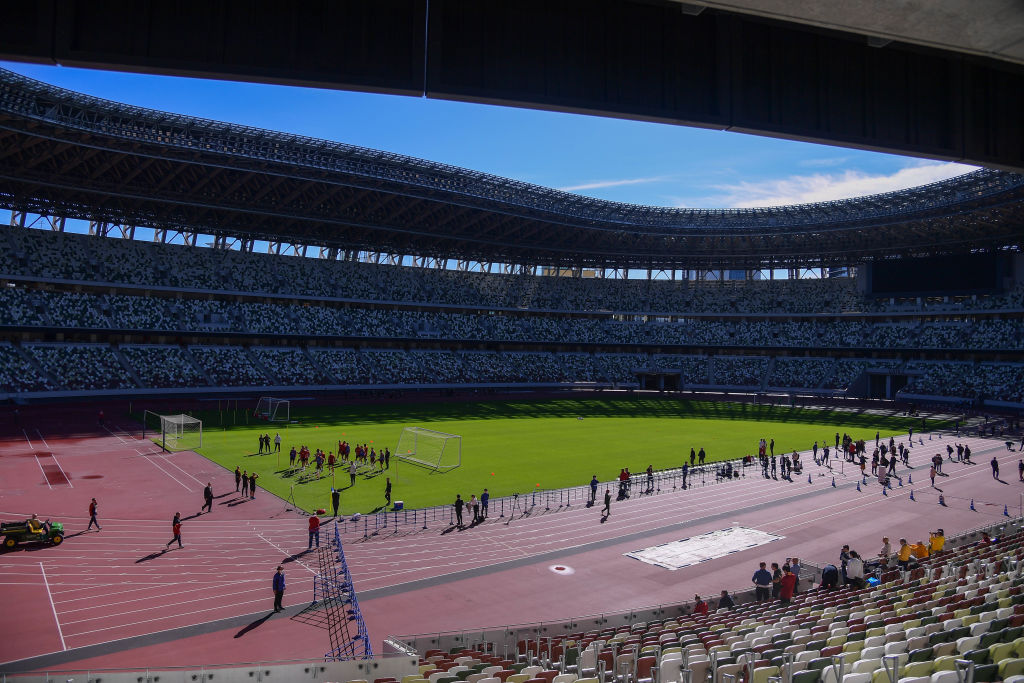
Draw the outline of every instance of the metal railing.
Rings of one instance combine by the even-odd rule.
[[[682,468],[655,471],[650,478],[644,473],[632,475],[624,491],[619,480],[599,482],[596,496],[591,497],[592,487],[587,485],[566,488],[529,491],[489,499],[485,518],[481,504],[481,520],[473,520],[473,511],[467,505],[463,512],[465,525],[477,524],[570,510],[581,507],[602,506],[604,491],[609,488],[616,502],[624,499],[651,496],[706,486],[747,477],[748,469],[758,464],[741,459],[718,461],[688,469],[684,477]],[[453,503],[424,508],[395,510],[366,514],[356,514],[338,522],[344,541],[356,539],[368,540],[388,534],[409,533],[442,527],[447,528],[457,526],[456,512]]]

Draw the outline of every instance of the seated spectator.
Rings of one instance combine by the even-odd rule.
[[[933,555],[942,552],[944,548],[945,538],[943,529],[939,528],[935,532],[931,532],[929,541],[930,549],[930,553]]]
[[[693,614],[697,616],[705,616],[708,614],[709,610],[708,604],[702,599],[700,595],[695,595],[694,597],[695,603],[693,609]]]
[[[729,594],[727,590],[722,590],[718,605],[718,609],[732,609],[735,607],[735,603]]]

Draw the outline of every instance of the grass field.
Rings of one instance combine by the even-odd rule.
[[[872,441],[877,430],[884,435],[905,433],[910,425],[920,428],[920,420],[832,410],[650,398],[403,404],[327,407],[292,402],[292,424],[218,425],[225,416],[215,411],[191,413],[205,422],[201,454],[232,471],[236,466],[259,473],[259,486],[286,498],[293,483],[296,503],[304,509],[329,508],[331,477],[303,483],[287,469],[288,450],[302,445],[337,452],[338,439],[394,450],[403,427],[416,426],[462,435],[462,466],[443,475],[391,459],[391,469],[382,476],[361,472],[354,486],[348,489],[348,473],[337,472],[343,514],[372,511],[384,504],[385,476],[393,478],[393,500],[403,500],[408,509],[452,502],[457,492],[467,498],[488,488],[492,496],[586,484],[595,473],[602,482],[614,478],[624,466],[637,473],[651,464],[657,469],[680,466],[691,448],[705,448],[710,462],[755,454],[758,438],[776,439],[775,453],[809,449],[814,441],[833,443],[836,431]],[[279,466],[277,454],[258,455],[257,434],[279,432],[283,440]]]

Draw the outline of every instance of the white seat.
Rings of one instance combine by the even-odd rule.
[[[881,659],[876,657],[871,657],[858,660],[849,667],[849,671],[856,673],[863,673],[872,674],[876,669],[881,668]]]
[[[872,636],[864,639],[864,648],[884,646],[886,642],[885,636],[878,635],[880,636]]]
[[[924,676],[922,677],[906,677],[898,679],[898,683],[930,683],[931,679],[930,676]]]
[[[871,683],[872,679],[872,673],[850,673],[843,676],[842,683]]]
[[[677,681],[679,678],[679,674],[682,662],[681,659],[672,659],[668,660],[662,660],[659,673],[659,679],[662,681]]]
[[[874,646],[870,648],[866,647],[860,651],[860,659],[879,659],[886,654],[884,646]]]
[[[801,652],[796,655],[795,661],[802,662],[807,662],[813,659],[820,657],[820,650],[806,650]]]
[[[727,673],[738,677],[740,672],[743,668],[743,664],[727,664],[717,667],[714,683],[724,683],[724,677]]]
[[[980,636],[988,632],[991,627],[991,621],[980,621],[970,625],[970,632],[972,636]]]
[[[489,677],[481,679],[476,683],[494,683],[496,682],[501,683],[501,679],[493,677]]]
[[[919,626],[906,629],[905,634],[906,639],[910,640],[909,639],[921,636],[926,635],[926,631],[925,627]]]
[[[972,650],[977,649],[980,641],[980,636],[970,636],[966,637],[960,638],[956,641],[956,648],[958,653],[962,654]]]
[[[897,641],[888,643],[884,647],[884,652],[886,656],[907,652],[908,646],[907,641]]]
[[[959,683],[959,678],[956,671],[950,671],[946,670],[933,673],[930,678],[931,683]]]
[[[519,673],[528,675],[532,678],[538,673],[544,670],[542,666],[529,666],[522,669]]]
[[[555,676],[551,683],[574,683],[578,678],[576,674],[570,673],[566,673]]]
[[[962,619],[954,618],[955,619],[950,619],[943,623],[943,630],[948,631],[953,630],[962,626]]]
[[[480,671],[488,676],[504,669],[500,666],[491,666],[485,668]]]

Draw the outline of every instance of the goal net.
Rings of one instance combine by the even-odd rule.
[[[260,397],[256,411],[256,416],[270,422],[290,422],[290,403],[288,400],[269,397]]]
[[[407,427],[402,430],[393,458],[435,471],[446,472],[461,466],[461,436],[419,427]]]
[[[193,450],[202,447],[202,421],[198,419],[185,414],[169,415],[162,415],[146,410],[144,424],[144,438],[149,438],[166,450],[170,451]]]

